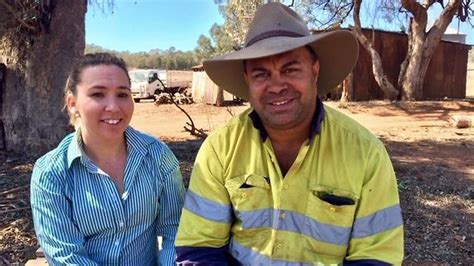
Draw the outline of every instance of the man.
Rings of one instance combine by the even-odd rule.
[[[388,155],[382,143],[367,130],[343,114],[323,105],[316,95],[326,93],[339,84],[352,69],[357,59],[358,43],[349,31],[340,31],[311,35],[301,18],[289,8],[279,3],[269,3],[259,8],[248,31],[244,49],[215,58],[204,63],[205,71],[216,84],[237,96],[248,100],[252,107],[209,136],[203,144],[196,159],[176,240],[177,262],[181,265],[279,265],[354,264],[375,265],[400,264],[403,257],[403,228],[395,175]]]

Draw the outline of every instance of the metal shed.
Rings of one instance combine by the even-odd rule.
[[[468,56],[468,52],[472,46],[461,43],[446,41],[441,41],[435,50],[426,74],[423,86],[423,99],[441,99],[445,97],[461,99],[466,97],[466,80]],[[383,63],[384,71],[394,86],[398,87],[397,82],[401,64],[405,57],[407,49],[407,35],[403,33],[369,29],[362,29],[363,33],[369,40],[373,40],[374,47],[379,54]],[[373,76],[371,59],[368,53],[361,45],[359,51],[359,59],[353,71],[353,100],[358,101],[377,99],[383,99],[383,93],[377,84]]]

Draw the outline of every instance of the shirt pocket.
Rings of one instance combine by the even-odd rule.
[[[271,189],[269,178],[261,175],[251,174],[244,174],[246,175],[237,176],[230,179],[225,182],[225,186],[228,191],[235,215],[241,220],[243,228],[251,228],[266,227],[270,226],[272,210]]]
[[[305,225],[306,231],[312,239],[318,241],[311,241],[310,247],[314,250],[318,250],[318,252],[334,256],[343,256],[350,239],[353,221],[354,221],[358,197],[350,192],[318,185],[309,188],[309,192],[306,210],[307,221]],[[333,248],[328,248],[330,244]]]

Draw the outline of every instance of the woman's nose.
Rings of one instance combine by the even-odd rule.
[[[112,111],[110,112],[117,111],[119,108],[119,104],[116,98],[114,97],[110,97],[112,98],[107,99],[105,107],[106,112],[107,111]]]

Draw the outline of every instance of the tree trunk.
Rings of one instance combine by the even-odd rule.
[[[407,55],[401,66],[401,71],[399,77],[399,84],[402,89],[402,100],[418,100],[423,99],[423,84],[429,64],[436,47],[439,43],[447,27],[461,4],[462,0],[450,0],[444,8],[440,15],[435,21],[430,30],[426,33],[427,19],[427,9],[436,1],[431,1],[429,5],[425,7],[419,3],[413,0],[402,0],[401,2],[403,7],[414,16],[410,19],[408,37],[408,50]]]
[[[340,101],[341,103],[348,102],[352,100],[353,100],[353,72],[350,72],[343,82],[342,87],[342,93]]]
[[[4,128],[5,146],[7,150],[25,153],[29,155],[37,155],[41,154],[57,145],[60,140],[69,131],[67,114],[63,110],[63,90],[71,64],[74,60],[83,54],[85,43],[84,33],[85,29],[85,14],[87,7],[87,0],[77,0],[62,1],[57,0],[55,4],[48,30],[38,34],[24,35],[21,41],[13,34],[3,36],[0,43],[0,56],[6,59],[6,79],[3,90],[3,99],[0,112]]]
[[[426,20],[422,22],[415,23],[413,19],[411,19],[408,34],[411,36],[408,38],[409,44],[408,43],[409,48],[407,54],[407,60],[405,72],[402,78],[401,86],[402,88],[402,100],[418,100],[422,99],[423,95],[423,87],[424,73],[420,73],[425,39],[425,34],[424,29],[426,26]],[[423,78],[419,77],[423,74]]]
[[[2,114],[2,108],[3,100],[2,98],[4,89],[5,81],[6,67],[4,63],[3,65],[3,60],[4,59],[0,58],[0,150],[4,150],[5,148],[5,141],[4,128],[2,120],[3,115]]]
[[[351,27],[355,35],[361,44],[362,44],[369,54],[372,60],[372,68],[374,77],[377,83],[381,89],[384,93],[384,98],[391,100],[395,100],[399,93],[398,91],[385,74],[383,68],[381,59],[377,51],[373,47],[373,43],[368,40],[363,34],[361,30],[360,15],[359,17],[362,0],[354,0],[354,6],[353,17],[355,26]]]
[[[224,106],[224,92],[222,88],[220,87],[218,87],[216,99],[216,106],[218,106],[219,107]]]

